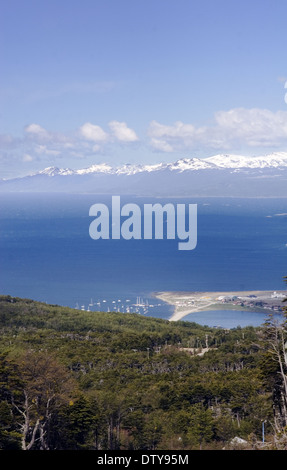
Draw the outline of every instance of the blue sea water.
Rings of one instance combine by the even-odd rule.
[[[12,193],[0,195],[0,293],[29,298],[54,304],[96,310],[137,311],[142,314],[169,319],[173,309],[152,296],[154,292],[174,291],[285,290],[286,286],[282,277],[287,275],[287,199],[204,198],[168,199],[154,199],[126,197],[121,198],[122,205],[130,201],[141,206],[146,202],[198,204],[198,240],[196,248],[190,251],[178,251],[178,240],[93,240],[89,235],[89,226],[92,220],[89,214],[90,206],[95,203],[111,204],[111,197],[91,194],[41,194]],[[244,316],[242,312],[217,312],[191,314],[184,319],[213,326],[228,327],[262,323],[265,317],[262,313],[253,318],[250,312]],[[146,306],[136,307],[137,302]]]

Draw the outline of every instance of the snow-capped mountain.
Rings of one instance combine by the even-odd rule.
[[[138,165],[127,164],[117,167],[113,167],[105,163],[95,164],[87,168],[73,170],[69,168],[50,167],[25,177],[0,181],[0,191],[61,192],[81,192],[113,194],[131,194],[164,196],[173,195],[196,196],[271,197],[287,197],[287,152],[280,152],[263,156],[251,157],[229,154],[220,154],[205,158],[184,158],[171,163],[161,163],[145,165]]]
[[[268,155],[260,157],[250,157],[235,155],[217,155],[204,159],[205,162],[214,164],[216,166],[222,168],[232,168],[236,169],[243,168],[270,168],[287,167],[287,152],[279,152]]]
[[[193,171],[207,169],[237,169],[246,168],[255,169],[287,167],[287,152],[280,152],[260,157],[250,157],[235,155],[221,154],[205,158],[184,158],[172,163],[164,163],[145,165],[134,165],[128,164],[115,168],[105,163],[99,164],[95,164],[87,168],[75,170],[67,168],[63,169],[56,167],[48,167],[30,176],[39,175],[56,176],[97,174],[98,173],[124,175],[133,175],[137,173],[158,171],[163,170],[167,170],[180,172],[187,171]]]
[[[112,172],[113,170],[113,168],[109,165],[105,163],[101,164],[95,164],[90,167],[85,169],[76,170],[75,169],[74,174],[82,175],[92,173],[105,173],[107,174]]]
[[[30,176],[37,175],[44,175],[48,176],[63,175],[70,175],[74,174],[74,171],[68,168],[64,169],[59,169],[58,167],[52,166],[54,167],[48,167]]]

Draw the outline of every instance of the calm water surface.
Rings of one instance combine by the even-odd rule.
[[[98,202],[110,205],[111,197],[96,195],[36,194],[2,194],[0,202],[0,293],[39,300],[50,303],[95,310],[137,311],[142,314],[164,318],[170,318],[172,309],[153,298],[151,293],[164,291],[284,290],[286,286],[283,281],[283,276],[287,275],[287,208],[286,199],[177,199],[151,200],[136,198],[122,198],[122,203],[133,202],[141,206],[147,202],[198,204],[198,241],[196,249],[191,251],[178,251],[178,240],[92,240],[89,236],[89,226],[92,220],[89,216],[89,207]],[[260,324],[263,314],[224,311],[220,313],[216,311],[193,314],[183,319],[213,326],[231,327]]]

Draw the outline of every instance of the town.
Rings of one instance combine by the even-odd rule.
[[[283,311],[283,302],[286,297],[286,291],[245,291],[237,292],[164,292],[156,293],[156,297],[169,304],[173,305],[175,308],[174,312],[170,319],[172,321],[177,321],[190,314],[200,311],[231,309],[232,310],[246,310],[262,312],[267,311],[279,313]]]

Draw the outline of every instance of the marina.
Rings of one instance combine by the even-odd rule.
[[[93,301],[92,297],[89,303],[83,303],[77,302],[74,308],[78,310],[87,311],[117,312],[118,313],[136,313],[145,315],[151,313],[155,309],[163,306],[163,303],[155,301],[152,304],[150,299],[139,296],[137,296],[136,299],[119,299],[115,300],[107,299],[97,299]]]

